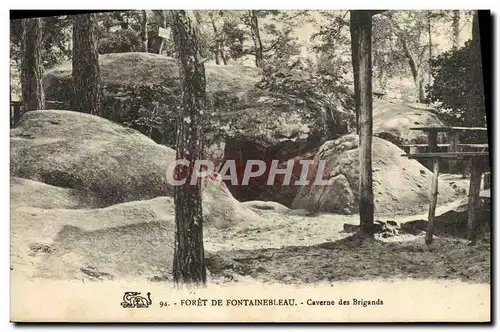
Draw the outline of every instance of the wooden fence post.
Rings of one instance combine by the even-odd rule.
[[[478,216],[480,200],[481,169],[481,166],[478,158],[472,158],[470,163],[471,167],[470,183],[469,194],[469,200],[468,223],[468,232],[469,230],[468,239],[470,240],[471,244],[475,244],[476,240],[477,230],[479,221]]]
[[[437,203],[438,189],[439,165],[438,159],[433,159],[433,175],[430,196],[430,205],[428,215],[428,226],[427,226],[425,242],[429,246],[432,242],[433,238],[433,234],[435,223],[435,212]]]
[[[450,131],[448,134],[448,143],[450,144],[448,150],[450,152],[458,152],[459,137],[459,133],[456,131]],[[450,159],[448,163],[449,168],[448,173],[453,173],[457,172],[458,164],[457,160]]]

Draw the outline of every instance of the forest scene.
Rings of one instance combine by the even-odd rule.
[[[227,284],[251,280],[265,283],[306,284],[325,282],[388,279],[454,280],[477,284],[489,284],[491,271],[491,181],[478,10],[357,11],[353,10],[135,10],[97,12],[68,15],[18,18],[10,19],[10,130],[11,278],[32,280],[41,279],[94,281],[134,279],[160,283]],[[199,177],[198,160],[208,160],[214,167]],[[237,175],[235,181],[222,178],[230,160]],[[172,181],[194,178],[193,182],[172,186]],[[172,164],[178,160],[188,160],[186,166]]]

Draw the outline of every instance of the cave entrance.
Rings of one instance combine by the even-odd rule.
[[[294,185],[295,181],[299,178],[303,167],[298,160],[305,159],[313,159],[315,154],[310,152],[306,156],[300,154],[304,151],[310,151],[310,146],[291,141],[285,141],[273,145],[266,141],[259,141],[252,137],[247,139],[235,138],[226,140],[224,152],[224,163],[228,160],[235,160],[238,181],[238,185],[232,185],[230,181],[224,181],[226,185],[234,197],[240,201],[250,201],[254,200],[271,201],[277,202],[289,207],[296,196],[299,186]],[[294,159],[294,166],[292,172],[291,181],[288,185],[283,184],[285,176],[281,174],[276,175],[273,185],[267,185],[269,173],[273,160],[279,160],[278,168],[287,168],[287,163],[290,159]],[[260,160],[265,162],[267,168],[261,176],[249,178],[249,185],[241,185],[246,165],[248,160]],[[257,166],[253,166],[253,171],[257,170]]]
[[[235,160],[238,183],[238,185],[232,185],[230,181],[224,181],[230,191],[235,198],[240,201],[260,200],[266,185],[268,172],[273,156],[270,155],[266,146],[264,145],[249,139],[228,139],[225,144],[223,165],[228,160]],[[266,172],[261,176],[254,178],[250,178],[248,185],[244,186],[240,185],[243,179],[243,174],[248,160],[260,160],[266,162]],[[253,168],[254,172],[257,168],[255,165]]]

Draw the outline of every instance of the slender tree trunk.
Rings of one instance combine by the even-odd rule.
[[[204,258],[202,205],[201,184],[199,178],[195,185],[190,185],[191,177],[194,172],[194,163],[202,153],[202,120],[206,105],[206,88],[205,69],[203,64],[200,60],[199,45],[199,34],[193,14],[182,10],[172,12],[172,28],[174,40],[179,53],[179,67],[181,80],[182,98],[182,105],[178,120],[178,130],[176,146],[176,160],[184,159],[190,162],[189,166],[185,167],[182,173],[178,170],[176,174],[178,179],[186,175],[186,184],[182,186],[176,186],[174,195],[176,228],[173,272],[174,282],[197,283],[206,283],[206,272]]]
[[[158,27],[157,29],[151,30],[148,31],[148,53],[161,54],[162,52],[163,47],[164,43],[164,39],[163,38],[158,36]]]
[[[159,36],[159,27],[166,28],[167,26],[167,16],[165,10],[153,10],[154,17],[153,21],[155,22],[155,28],[148,31],[148,52],[156,54],[161,54],[163,49],[165,40]]]
[[[220,65],[220,62],[219,53],[217,49],[214,53],[215,53],[215,59],[216,65]]]
[[[466,121],[470,125],[474,124],[478,125],[482,124],[479,120],[485,113],[484,84],[483,79],[481,46],[479,24],[478,12],[477,10],[473,12],[472,27],[472,50],[471,73],[473,77],[471,87],[471,95],[476,97],[472,99],[471,97],[469,110],[466,115],[468,120]]]
[[[223,62],[224,65],[227,65],[228,64],[228,60],[225,54],[224,53],[224,44],[222,43],[220,52],[221,58]]]
[[[427,20],[428,18],[428,32],[429,52],[429,65],[433,55],[432,51],[433,47],[432,42],[432,33],[431,26],[432,28],[431,15],[431,11],[428,11]],[[428,85],[430,86],[432,83],[432,77],[430,69],[429,68],[428,77]],[[425,100],[425,91],[423,94],[424,98],[420,97],[420,102],[424,102]],[[420,89],[423,90],[423,87]]]
[[[416,96],[417,102],[424,102],[424,101],[421,97],[421,83],[420,85],[421,80],[419,78],[419,69],[414,58],[409,49],[407,43],[406,39],[404,37],[400,37],[402,38],[402,42],[403,50],[409,66],[415,86]]]
[[[215,20],[214,15],[214,11],[210,11],[209,14],[210,19],[215,38],[215,48],[213,52],[214,52],[216,64],[219,65],[220,65],[220,43],[219,38],[218,31]]]
[[[378,68],[378,78],[380,89],[383,91],[385,91],[386,85],[385,74],[383,66],[380,65],[376,68]]]
[[[73,36],[72,73],[74,89],[74,102],[73,107],[82,112],[100,116],[101,101],[102,97],[100,70],[98,56],[97,21],[94,14],[74,15]]]
[[[426,97],[425,90],[425,85],[424,80],[423,78],[419,80],[418,87],[418,102],[421,103],[425,103],[427,99]]]
[[[460,21],[460,10],[453,10],[452,22],[453,38],[453,47],[456,49],[458,49],[459,45],[459,41],[460,33],[459,29]]]
[[[26,112],[34,110],[40,110],[44,109],[45,102],[42,81],[43,70],[41,53],[42,41],[42,25],[41,18],[29,18],[21,20],[23,29],[21,47],[22,56],[21,63],[21,79],[22,101],[22,112]]]
[[[372,13],[369,11],[351,11],[351,27],[354,23],[356,26],[350,29],[358,32],[351,36],[351,42],[357,44],[357,51],[353,56],[353,68],[358,67],[358,87],[357,93],[355,97],[359,110],[359,154],[360,170],[359,199],[360,224],[362,232],[369,235],[373,235],[374,229],[374,205],[372,175],[372,136],[373,132],[372,115]]]
[[[357,100],[358,96],[360,96],[360,85],[359,81],[360,79],[359,75],[360,57],[360,33],[361,25],[359,21],[360,19],[359,15],[355,14],[351,11],[350,23],[351,45],[351,54],[353,69],[354,86],[354,90],[356,101],[355,106],[356,124],[356,133],[359,134],[359,122],[360,104]]]
[[[141,21],[141,40],[143,48],[143,52],[148,52],[148,25],[147,12],[146,10],[142,10],[141,13],[142,14]]]
[[[262,41],[261,41],[259,28],[257,14],[256,10],[249,10],[250,26],[251,28],[252,38],[254,42],[255,52],[255,61],[256,67],[261,68],[263,68],[264,63],[263,58],[263,48]]]

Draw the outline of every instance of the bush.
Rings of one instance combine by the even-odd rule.
[[[103,89],[103,94],[102,117],[135,129],[159,143],[171,147],[175,147],[176,119],[174,115],[176,104],[171,91],[162,84],[151,84],[147,85],[128,86],[114,85],[106,85]]]
[[[139,52],[143,50],[143,48],[140,37],[136,32],[129,29],[121,29],[113,32],[107,31],[102,31],[99,39],[99,43],[98,50],[99,54],[115,53],[132,52]]]
[[[134,86],[129,85],[109,84],[103,84],[102,91],[103,96],[100,116],[112,121],[137,130],[152,139],[156,142],[171,147],[175,147],[176,120],[174,111],[176,106],[175,94],[163,84],[138,85]],[[61,109],[72,109],[73,91],[61,85],[54,88],[53,92],[58,101],[62,102]]]
[[[346,82],[341,76],[329,73],[323,70],[319,70],[312,72],[303,67],[300,63],[296,62],[287,67],[275,68],[270,67],[265,71],[262,80],[256,85],[260,88],[275,93],[282,94],[303,100],[316,112],[310,116],[322,120],[318,122],[326,131],[323,135],[330,139],[355,131],[355,127],[354,100]]]
[[[483,87],[483,82],[475,82],[473,72],[478,69],[473,62],[482,61],[476,57],[471,40],[464,47],[446,52],[436,57],[431,60],[431,71],[434,81],[432,87],[427,89],[429,100],[437,104],[437,112],[445,121],[451,125],[462,126],[485,126],[486,122]]]

